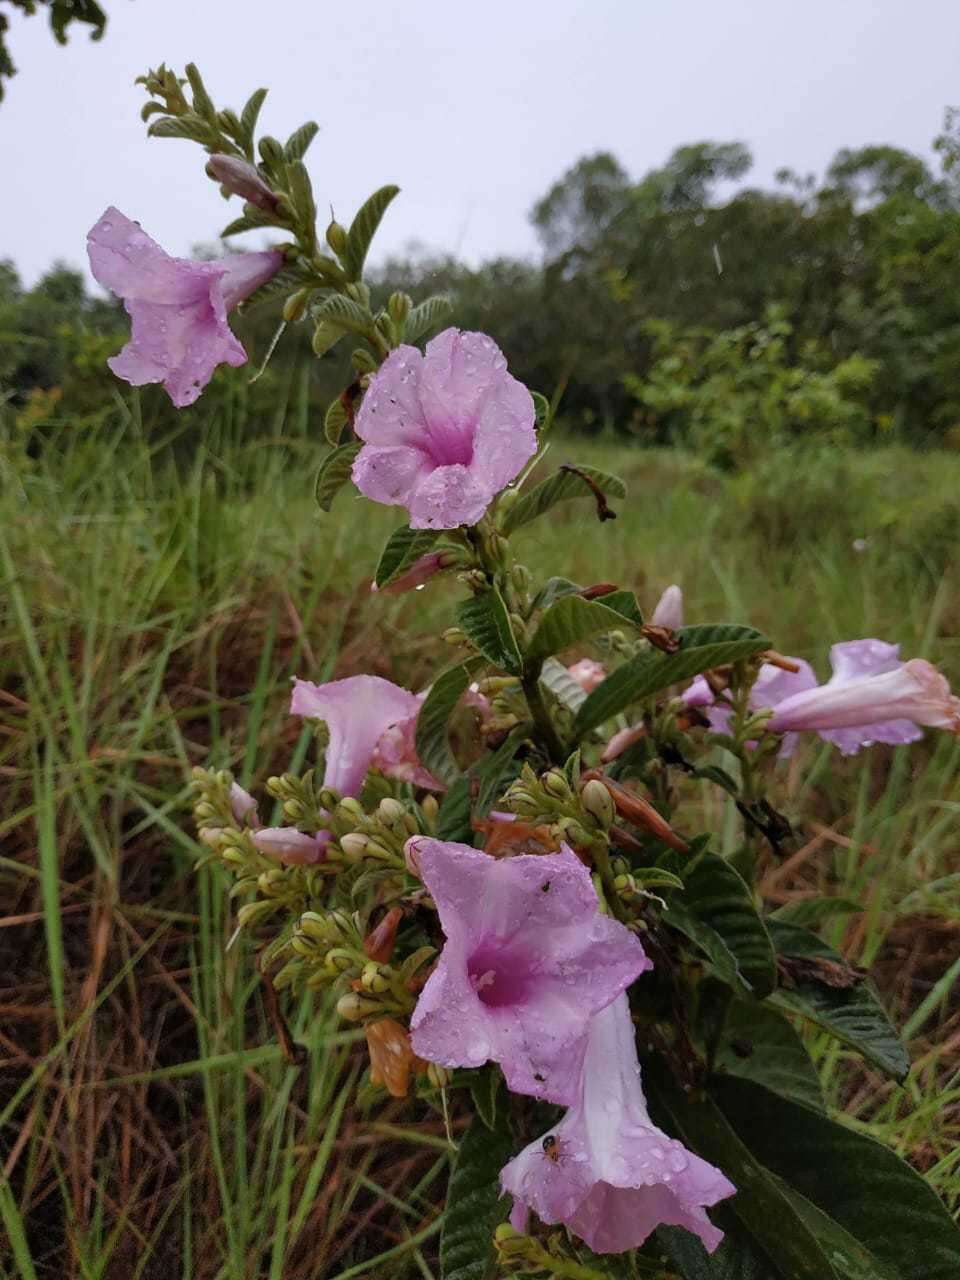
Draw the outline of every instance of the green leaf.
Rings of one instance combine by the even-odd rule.
[[[527,648],[527,657],[532,660],[543,659],[555,653],[567,649],[600,632],[619,629],[625,621],[623,614],[607,606],[605,601],[588,601],[577,595],[567,595],[550,606],[541,617],[536,630]]]
[[[776,964],[773,944],[754,902],[751,890],[736,870],[723,859],[713,853],[703,853],[693,861],[674,854],[664,865],[684,878],[684,898],[671,900],[665,915],[667,922],[697,944],[710,958],[726,981],[761,998],[773,990],[776,980]]]
[[[823,965],[825,973],[850,969],[843,957],[815,934],[794,925],[770,919],[769,929],[778,953],[786,959],[795,983],[792,988],[783,983],[771,999],[778,1007],[812,1022],[863,1056],[870,1063],[899,1081],[909,1072],[910,1061],[897,1033],[868,980],[859,980],[848,986],[837,986],[817,978],[817,964]],[[791,967],[789,961],[799,962]]]
[[[507,535],[540,516],[558,502],[576,498],[593,498],[594,494],[581,475],[571,471],[558,471],[521,497],[506,512],[502,521],[502,532]],[[578,464],[577,470],[590,478],[597,487],[605,496],[624,499],[627,491],[623,481],[614,476],[591,467]]]
[[[471,771],[480,781],[475,808],[476,816],[485,818],[495,803],[520,771],[515,762],[516,753],[521,745],[529,736],[532,727],[530,723],[524,723],[514,727],[494,753],[488,753]]]
[[[660,1226],[656,1232],[657,1240],[674,1266],[678,1267],[685,1280],[781,1280],[781,1275],[774,1272],[769,1258],[736,1219],[726,1203],[708,1211],[711,1220],[724,1231],[724,1239],[714,1254],[708,1254],[698,1237],[683,1228]]]
[[[454,708],[466,689],[471,679],[470,664],[462,663],[448,669],[435,680],[418,714],[415,733],[416,753],[424,767],[437,778],[450,785],[458,778],[461,772],[451,751],[448,732],[448,722]]]
[[[235,219],[220,231],[220,238],[224,239],[230,236],[257,229],[268,224],[255,217],[244,215]]]
[[[521,670],[521,656],[505,604],[497,588],[494,587],[461,603],[456,610],[457,622],[480,653],[492,663],[511,674],[518,675]]]
[[[247,141],[252,145],[261,109],[268,92],[266,88],[259,88],[250,96],[241,113],[241,127]]]
[[[618,613],[627,621],[639,627],[643,624],[644,619],[634,592],[627,590],[617,590],[609,593],[599,598],[597,602]]]
[[[853,900],[841,897],[815,897],[789,902],[771,913],[771,919],[799,926],[817,925],[823,921],[864,911],[864,905]]]
[[[546,609],[557,600],[569,595],[582,593],[583,588],[577,584],[563,577],[552,577],[546,581],[534,598],[532,608],[537,609]]]
[[[469,1086],[475,1111],[489,1131],[495,1129],[497,1114],[497,1101],[502,1079],[499,1069],[492,1063],[470,1074]]]
[[[464,773],[452,783],[442,800],[437,821],[437,839],[462,843],[470,843],[473,837],[472,816],[471,777]]]
[[[530,393],[534,403],[535,415],[535,424],[537,429],[543,428],[545,424],[549,423],[551,408],[549,400],[541,393],[534,391]]]
[[[842,1227],[900,1280],[956,1280],[960,1255],[960,1231],[931,1186],[891,1150],[872,1139],[799,1104],[780,1097],[756,1084],[729,1078],[716,1083],[715,1094],[722,1110],[760,1161],[787,1184]]]
[[[757,1082],[781,1095],[820,1111],[824,1109],[823,1095],[817,1071],[799,1035],[787,1019],[764,1002],[735,998],[727,1007],[722,1036],[714,1064],[718,1072]]]
[[[438,295],[427,299],[413,308],[407,318],[404,330],[404,340],[409,343],[413,343],[448,320],[452,310],[452,304],[449,298]]]
[[[866,1247],[836,1221],[825,1213],[799,1192],[780,1179],[781,1187],[797,1214],[817,1238],[844,1280],[900,1280],[901,1273],[880,1262],[872,1251]]]
[[[772,1177],[739,1135],[748,1131],[733,1125],[711,1098],[694,1099],[686,1096],[659,1058],[644,1066],[644,1079],[654,1121],[670,1133],[679,1135],[690,1148],[719,1168],[737,1188],[737,1193],[726,1205],[759,1248],[778,1269],[769,1280],[844,1280],[831,1263],[812,1231],[795,1209],[778,1180]],[[789,1146],[790,1130],[782,1129],[777,1140]],[[700,1274],[711,1276],[709,1269]]]
[[[684,627],[675,633],[680,647],[676,653],[668,654],[652,649],[639,654],[614,672],[590,694],[577,717],[576,729],[582,735],[632,704],[712,668],[748,658],[770,647],[770,639],[752,628],[729,624]]]
[[[165,116],[153,121],[149,126],[147,132],[149,136],[163,138],[175,138],[195,141],[207,146],[216,142],[216,132],[208,123],[197,117],[173,117]]]
[[[315,499],[322,510],[329,511],[333,500],[340,488],[350,480],[353,463],[362,446],[362,442],[354,441],[332,450],[323,461],[319,469],[315,485]]]
[[[353,220],[347,234],[347,242],[344,257],[345,266],[351,279],[357,280],[361,278],[365,261],[370,244],[388,206],[400,191],[398,186],[388,185],[379,189],[361,206]]]
[[[300,160],[290,161],[287,167],[287,175],[290,197],[301,219],[309,225],[313,225],[316,220],[316,209],[311,182],[307,169]]]
[[[572,677],[564,664],[553,658],[548,658],[543,665],[540,676],[540,682],[565,706],[575,713],[587,697],[586,692],[578,681]]]
[[[216,108],[205,88],[202,78],[195,64],[189,63],[185,66],[186,76],[192,90],[193,108],[196,113],[213,124],[216,120]]]
[[[693,769],[693,776],[703,780],[711,781],[736,798],[740,793],[740,787],[736,780],[726,771],[715,765],[706,765]]]
[[[440,1243],[441,1274],[444,1280],[485,1280],[492,1272],[494,1231],[507,1214],[510,1202],[501,1196],[499,1174],[503,1166],[514,1154],[514,1143],[503,1109],[499,1108],[493,1130],[476,1116],[461,1141],[449,1182]]]
[[[378,588],[382,588],[390,584],[421,556],[428,552],[439,536],[439,530],[416,530],[403,526],[391,534],[381,553],[375,576],[375,581]]]
[[[341,294],[330,294],[314,312],[315,318],[323,323],[337,326],[341,329],[359,336],[366,336],[371,332],[372,320],[367,311],[357,303]]]
[[[324,417],[324,434],[328,442],[335,448],[339,445],[343,431],[349,422],[349,417],[346,409],[340,397],[337,397],[330,402]]]
[[[287,140],[284,146],[284,158],[287,163],[303,160],[302,159],[319,130],[319,126],[314,122],[308,121],[293,132]]]

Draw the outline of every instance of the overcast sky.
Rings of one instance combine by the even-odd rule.
[[[377,257],[416,240],[476,261],[493,254],[535,254],[537,245],[526,216],[532,204],[579,155],[610,149],[635,177],[662,161],[675,145],[704,139],[748,141],[757,159],[752,181],[768,184],[778,166],[821,172],[836,148],[884,141],[927,153],[947,103],[960,103],[960,4],[953,0],[807,0],[801,5],[772,0],[422,0],[104,0],[110,19],[104,40],[92,44],[78,25],[67,48],[56,47],[43,18],[12,17],[9,43],[20,70],[0,108],[0,256],[11,256],[30,282],[57,257],[81,264],[86,231],[107,204],[115,204],[177,255],[209,239],[233,216],[203,173],[202,151],[186,141],[148,140],[138,114],[144,95],[132,80],[150,65],[197,62],[218,105],[239,107],[253,87],[270,87],[261,124],[281,137],[310,116],[322,125],[308,157],[320,207],[331,202],[343,222],[376,186],[395,181],[403,188],[380,231]]]

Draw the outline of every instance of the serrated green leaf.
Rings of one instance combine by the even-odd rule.
[[[761,997],[772,991],[776,980],[776,965],[773,943],[754,903],[750,888],[735,869],[716,854],[704,853],[694,860],[673,854],[664,864],[683,878],[685,891],[682,899],[671,900],[665,914],[666,921],[693,941],[708,955],[724,978],[733,985]]]
[[[416,753],[423,766],[438,779],[450,785],[458,778],[461,772],[451,751],[448,732],[448,723],[454,708],[466,689],[471,679],[471,666],[467,663],[461,663],[443,672],[434,682],[418,714],[415,733]]]
[[[348,231],[346,248],[343,258],[350,279],[357,280],[361,278],[366,257],[373,238],[387,208],[399,192],[399,187],[392,185],[386,185],[374,193],[361,207],[354,218]]]
[[[707,670],[750,657],[770,647],[770,639],[752,628],[736,625],[720,624],[680,628],[675,634],[680,646],[676,653],[667,654],[655,649],[642,652],[615,671],[589,695],[578,715],[575,728],[581,735],[629,706],[670,686],[685,681]]]
[[[621,628],[625,621],[623,614],[608,607],[605,602],[584,600],[580,595],[567,595],[550,606],[543,614],[527,648],[527,657],[532,660],[542,659],[571,647],[596,634]]]
[[[368,312],[357,303],[341,294],[335,293],[326,298],[313,314],[319,322],[337,326],[343,330],[361,336],[366,336],[371,332],[372,321]]]
[[[165,137],[189,140],[208,145],[213,144],[216,140],[215,130],[203,120],[194,116],[174,117],[164,116],[152,122],[147,129],[148,136],[161,138]]]
[[[439,530],[416,530],[403,526],[392,533],[383,549],[376,569],[375,580],[377,587],[383,589],[397,578],[420,557],[429,551],[439,536]]]
[[[897,1033],[867,979],[848,987],[838,987],[815,979],[812,967],[809,975],[797,973],[793,988],[783,983],[771,999],[778,1007],[811,1021],[834,1037],[855,1050],[874,1066],[898,1080],[902,1080],[909,1070],[910,1061]],[[843,957],[815,934],[794,925],[770,919],[767,926],[779,955],[810,965],[819,961],[831,966],[847,966]]]
[[[824,1101],[818,1074],[803,1041],[789,1021],[766,1002],[734,998],[726,1008],[721,1037],[714,1063],[717,1072],[757,1082],[779,1094],[819,1111],[824,1111]],[[703,990],[703,998],[709,1003],[710,995]]]
[[[252,144],[260,112],[268,92],[266,88],[258,88],[249,98],[242,111],[240,119],[243,132],[248,143]]]
[[[330,403],[324,416],[324,435],[333,448],[339,445],[344,428],[348,425],[349,417],[346,409],[340,397],[336,397]]]
[[[541,669],[540,682],[565,706],[575,713],[586,698],[587,694],[580,683],[570,675],[566,665],[553,658],[548,658]]]
[[[546,609],[557,600],[569,595],[581,593],[583,589],[577,584],[563,577],[556,576],[547,580],[534,597],[532,608],[537,609]]]
[[[412,308],[407,318],[404,330],[404,340],[409,343],[413,343],[448,320],[452,310],[452,303],[448,297],[437,295]]]
[[[498,589],[494,587],[461,603],[456,610],[457,622],[479,652],[492,663],[511,674],[518,675],[521,669],[521,655],[511,626],[507,609]]]
[[[335,449],[326,456],[319,469],[315,485],[315,499],[322,510],[329,511],[333,500],[337,493],[351,478],[352,465],[362,446],[362,442],[354,441]]]
[[[507,535],[540,516],[558,502],[576,498],[594,498],[593,491],[580,475],[573,471],[558,471],[522,496],[507,511],[503,517],[501,525],[503,533]],[[626,495],[626,486],[619,478],[591,467],[578,464],[577,471],[587,476],[605,496],[623,499]]]
[[[316,324],[311,344],[314,354],[318,357],[322,356],[336,345],[344,336],[343,330],[335,325],[321,321]]]
[[[283,148],[285,162],[301,161],[319,130],[319,126],[314,121],[308,121],[293,132],[287,140]]]
[[[489,1128],[476,1116],[461,1141],[449,1182],[440,1243],[441,1274],[444,1280],[486,1280],[493,1269],[493,1232],[509,1211],[509,1200],[502,1197],[499,1181],[500,1169],[514,1154],[514,1144],[503,1109],[499,1108],[494,1127]]]
[[[719,1106],[760,1162],[838,1224],[901,1280],[956,1280],[960,1255],[960,1230],[929,1184],[891,1150],[871,1138],[795,1102],[783,1098],[755,1083],[729,1078],[715,1082],[714,1091]]]
[[[257,306],[286,296],[298,290],[307,282],[307,277],[299,267],[284,267],[249,296],[241,306],[244,311],[252,309]]]
[[[679,1137],[697,1153],[719,1168],[738,1190],[726,1205],[761,1251],[767,1254],[776,1268],[769,1280],[845,1280],[832,1264],[811,1230],[794,1208],[777,1179],[772,1178],[744,1140],[745,1132],[738,1123],[735,1127],[710,1097],[693,1098],[685,1095],[660,1058],[644,1066],[644,1081],[655,1122]],[[778,1132],[778,1140],[789,1146],[789,1128]]]

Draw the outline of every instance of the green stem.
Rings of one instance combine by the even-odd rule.
[[[562,765],[566,758],[566,752],[543,698],[539,682],[542,663],[537,662],[526,667],[522,679],[523,690],[538,737],[545,748],[552,763]]]

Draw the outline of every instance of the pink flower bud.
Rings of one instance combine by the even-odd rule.
[[[438,572],[449,566],[456,558],[449,553],[439,552],[431,552],[420,557],[402,574],[383,588],[378,588],[375,582],[371,586],[371,592],[382,594],[400,594],[420,587]]]
[[[607,677],[607,671],[603,664],[588,658],[584,658],[567,668],[567,672],[581,687],[587,693],[591,692]]]
[[[652,625],[677,629],[683,626],[683,597],[681,588],[674,584],[666,588],[659,600],[650,619]]]
[[[231,810],[235,821],[240,825],[246,824],[255,828],[259,826],[257,804],[254,798],[236,782],[232,782],[229,795]]]
[[[331,837],[329,832],[323,831],[312,836],[292,827],[264,828],[253,833],[252,840],[257,849],[283,863],[290,865],[299,865],[317,863],[321,858],[324,850]]]
[[[210,157],[206,167],[207,174],[217,181],[231,193],[268,212],[274,212],[278,206],[277,196],[266,183],[253,165],[240,158],[221,154],[216,154]]]

